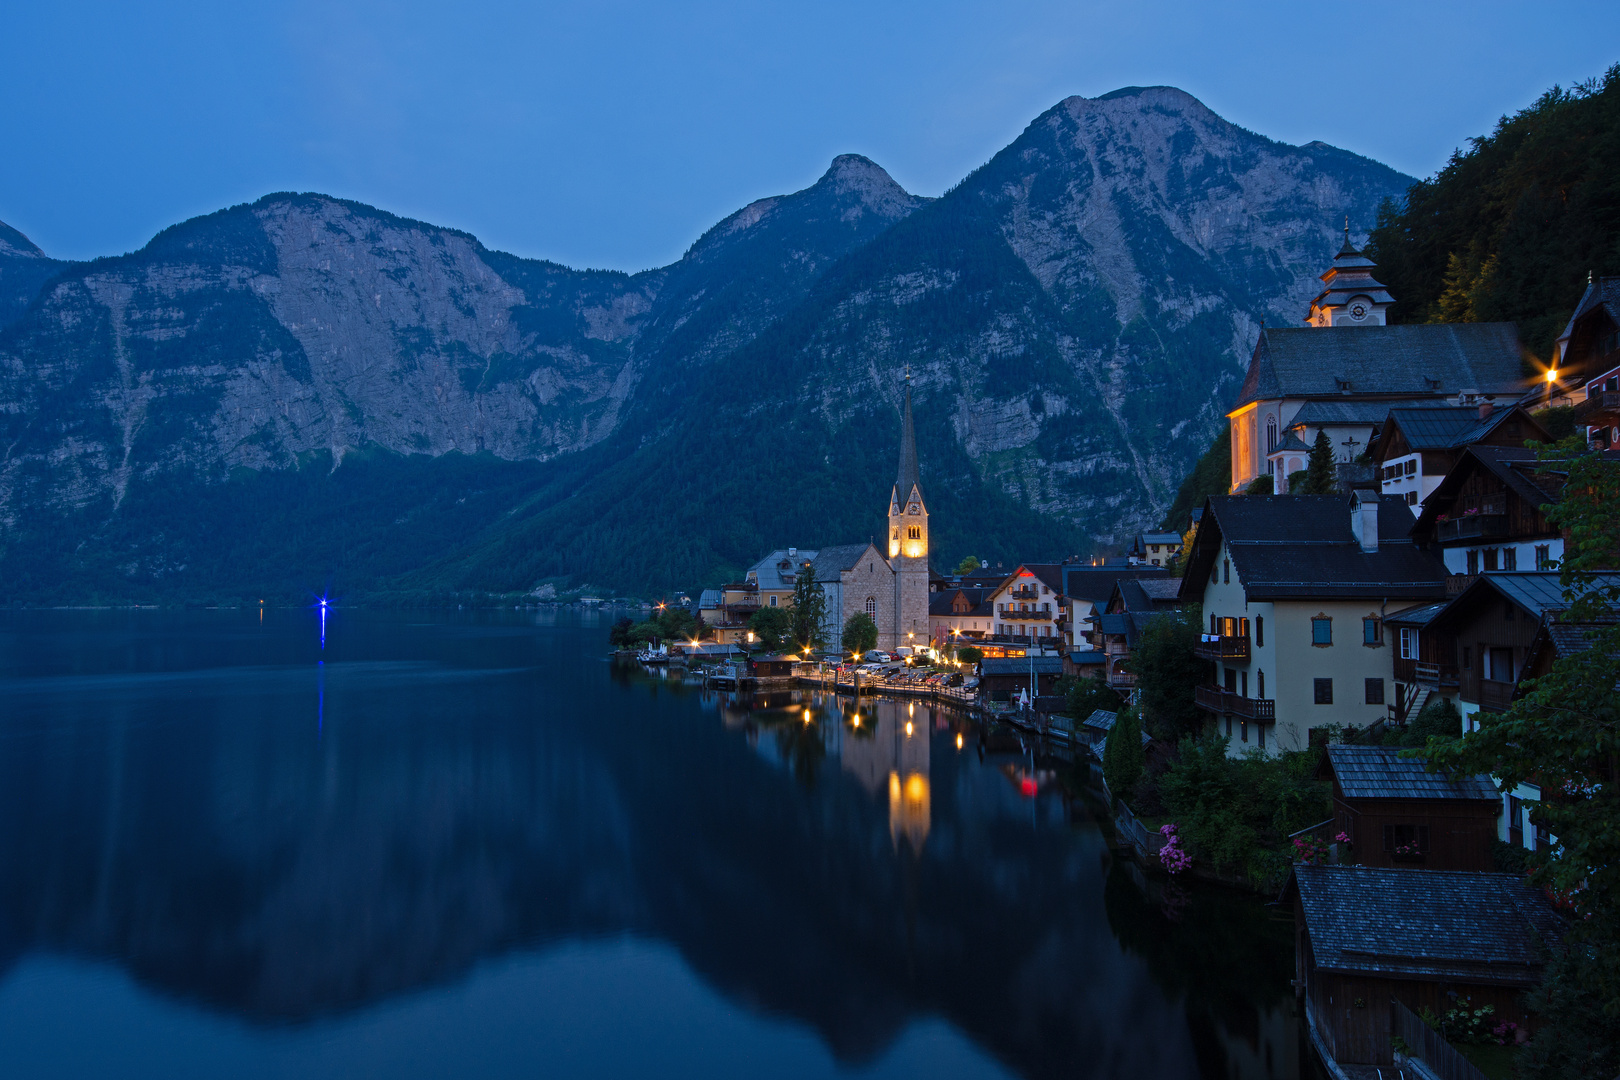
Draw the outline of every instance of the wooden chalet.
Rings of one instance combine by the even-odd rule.
[[[1577,425],[1598,426],[1607,418],[1611,427],[1620,420],[1620,384],[1608,387],[1606,374],[1620,366],[1620,277],[1602,277],[1590,281],[1556,346],[1555,379],[1547,385],[1547,397],[1536,403],[1575,404]],[[1597,394],[1593,394],[1593,382],[1598,384]]]
[[[1489,401],[1474,405],[1428,405],[1391,408],[1370,450],[1382,494],[1402,497],[1417,515],[1417,505],[1430,495],[1457,463],[1466,447],[1476,444],[1522,449],[1527,440],[1550,441],[1548,433],[1524,408],[1515,405],[1499,408]]]
[[[1349,837],[1350,862],[1371,867],[1487,871],[1494,869],[1490,842],[1495,838],[1502,801],[1496,788],[1486,776],[1451,778],[1426,771],[1422,759],[1402,758],[1398,747],[1332,744],[1327,747],[1321,774],[1332,781],[1335,830]]]
[[[1547,949],[1561,937],[1564,924],[1545,897],[1516,874],[1296,864],[1283,896],[1294,907],[1296,934],[1296,985],[1303,994],[1309,1034],[1323,1056],[1338,1063],[1387,1067],[1392,1065],[1392,999],[1414,1012],[1426,1008],[1441,1014],[1465,997],[1476,1007],[1491,1004],[1498,1019],[1533,1029],[1536,1019],[1524,1008],[1524,994],[1542,979]]]
[[[1439,553],[1452,577],[1451,590],[1454,594],[1466,584],[1461,578],[1493,571],[1526,571],[1544,569],[1563,554],[1562,532],[1550,523],[1540,507],[1558,501],[1564,476],[1537,459],[1533,450],[1475,444],[1466,448],[1456,465],[1425,500],[1411,535],[1416,543]]]
[[[1396,613],[1384,620],[1393,648],[1393,678],[1395,691],[1389,721],[1401,726],[1413,720],[1431,700],[1439,698],[1455,702],[1458,689],[1458,672],[1454,644],[1447,639],[1443,644],[1439,636],[1429,629],[1429,625],[1448,605],[1448,600]]]

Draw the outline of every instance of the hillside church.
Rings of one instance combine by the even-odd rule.
[[[929,535],[928,514],[921,489],[908,375],[904,395],[898,471],[887,509],[887,553],[871,543],[833,546],[817,551],[810,566],[827,599],[824,635],[829,645],[839,643],[846,620],[860,611],[872,616],[878,630],[878,649],[890,650],[903,645],[928,645]]]

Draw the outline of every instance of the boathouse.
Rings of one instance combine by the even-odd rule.
[[[1496,1018],[1530,1028],[1535,1021],[1523,1005],[1523,995],[1541,980],[1547,948],[1561,937],[1564,924],[1545,897],[1519,875],[1296,864],[1282,898],[1294,906],[1296,929],[1296,985],[1304,992],[1309,1031],[1321,1054],[1339,1063],[1389,1067],[1393,1063],[1390,1036],[1394,1000],[1414,1012],[1425,1008],[1441,1014],[1467,1000],[1473,1009],[1491,1004]]]
[[[1033,696],[1051,695],[1059,678],[1063,675],[1064,663],[1062,656],[1027,656],[1023,657],[986,658],[980,662],[980,691],[984,701],[1006,701],[1014,699],[1023,691],[1033,691]]]
[[[1332,781],[1335,831],[1350,837],[1350,862],[1373,867],[1487,871],[1494,869],[1490,843],[1496,836],[1502,797],[1487,776],[1453,777],[1426,771],[1424,759],[1402,757],[1399,747],[1333,744],[1327,746],[1321,774]]]

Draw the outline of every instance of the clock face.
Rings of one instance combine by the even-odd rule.
[[[915,515],[920,514],[920,506],[916,503],[911,503],[908,509],[908,513]]]
[[[1350,314],[1352,319],[1359,321],[1365,318],[1368,310],[1366,305],[1358,302],[1352,305],[1350,309]]]

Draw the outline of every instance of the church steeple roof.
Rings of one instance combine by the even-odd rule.
[[[903,502],[909,495],[913,487],[918,486],[920,481],[911,400],[910,374],[908,368],[904,395],[902,428],[896,486],[898,499]]]

